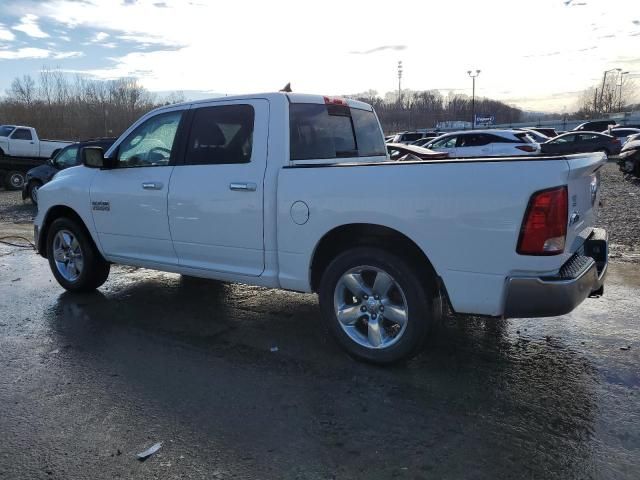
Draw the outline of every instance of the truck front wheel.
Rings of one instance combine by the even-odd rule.
[[[320,307],[330,330],[347,352],[357,358],[379,364],[389,364],[410,358],[420,350],[433,327],[440,319],[440,301],[434,278],[426,278],[405,259],[378,248],[368,247],[357,247],[344,252],[333,260],[323,274],[320,285]]]
[[[86,292],[95,290],[105,282],[109,274],[110,264],[103,259],[86,230],[74,220],[67,218],[58,218],[53,222],[48,231],[47,238],[47,256],[53,275],[61,286],[67,290],[77,292]]]

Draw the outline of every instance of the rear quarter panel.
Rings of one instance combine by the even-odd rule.
[[[500,315],[505,278],[514,273],[554,273],[569,256],[569,252],[553,257],[533,257],[517,255],[516,248],[521,224],[530,196],[535,191],[568,183],[568,164],[564,159],[536,160],[523,159],[507,161],[461,161],[418,163],[391,163],[372,165],[321,167],[315,168],[295,167],[281,169],[278,180],[278,255],[280,270],[280,284],[286,288],[309,291],[310,266],[316,245],[325,234],[339,226],[354,223],[368,223],[392,228],[412,239],[425,253],[444,282],[454,307],[459,312],[493,315]],[[309,209],[309,220],[303,225],[294,224],[290,212],[292,204],[297,201],[305,202]]]

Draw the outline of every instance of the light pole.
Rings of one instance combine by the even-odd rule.
[[[471,70],[467,71],[468,75],[472,78],[472,129],[475,129],[475,83],[476,77],[478,77],[481,71],[478,68],[473,74]]]
[[[401,81],[403,72],[403,68],[402,61],[398,61],[397,67],[398,83],[398,102],[401,103]]]
[[[602,86],[600,91],[600,95],[599,104],[601,111],[603,108],[602,102],[603,100],[603,95],[606,79],[608,73],[616,71],[619,72],[622,70],[619,68],[615,68],[605,71],[604,70]],[[614,95],[615,95],[615,91],[614,90]]]
[[[622,93],[623,79],[624,75],[626,75],[630,73],[629,71],[622,71],[624,72],[620,72],[619,82],[618,87],[619,85],[619,110],[622,111]]]

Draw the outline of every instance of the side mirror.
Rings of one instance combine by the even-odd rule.
[[[104,169],[113,168],[113,161],[109,158],[104,158],[104,150],[100,147],[84,147],[81,151],[82,164],[87,167],[92,168],[97,168]]]

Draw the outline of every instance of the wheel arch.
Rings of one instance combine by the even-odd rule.
[[[49,209],[45,215],[38,237],[38,243],[37,247],[39,253],[42,257],[47,258],[46,243],[50,227],[55,220],[59,218],[69,218],[77,222],[84,230],[88,237],[96,248],[96,251],[101,254],[100,250],[97,246],[96,242],[91,232],[82,217],[72,208],[66,205],[56,205],[49,208]]]
[[[436,280],[436,286],[446,293],[444,285],[432,263],[424,251],[407,235],[395,229],[381,225],[366,223],[352,223],[338,226],[327,232],[315,246],[310,265],[310,284],[312,291],[317,292],[324,272],[332,260],[340,253],[350,248],[362,246],[372,246],[382,248],[407,260],[418,269],[420,276],[426,279],[430,277]]]

